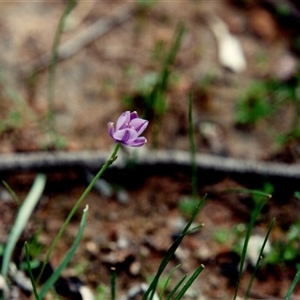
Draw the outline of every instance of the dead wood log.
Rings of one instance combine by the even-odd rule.
[[[109,155],[109,153],[101,151],[92,151],[70,152],[56,151],[58,152],[38,152],[0,155],[0,172],[33,171],[55,171],[56,169],[73,168],[87,168],[91,170],[98,170],[105,162]],[[199,171],[209,171],[217,173],[240,175],[244,175],[259,176],[267,178],[280,178],[296,180],[300,180],[300,164],[291,164],[268,162],[224,157],[207,154],[197,154],[196,159],[196,164]],[[135,163],[145,171],[159,169],[178,168],[178,170],[191,167],[190,153],[183,151],[142,151],[138,154],[138,158]],[[123,169],[128,159],[124,154],[120,153],[120,157],[115,161],[111,168]]]

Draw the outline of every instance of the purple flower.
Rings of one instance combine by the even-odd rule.
[[[113,122],[109,122],[107,126],[108,127],[108,131],[111,137],[117,142],[119,142],[126,146],[137,147],[143,146],[147,141],[145,137],[140,137],[140,136],[146,128],[148,124],[148,121],[138,117],[138,113],[135,111],[133,112],[127,111],[123,113],[118,119],[116,123],[116,129]]]

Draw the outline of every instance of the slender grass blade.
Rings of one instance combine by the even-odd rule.
[[[300,265],[297,266],[297,271],[292,283],[289,288],[285,297],[284,296],[284,300],[289,300],[292,294],[292,293],[296,286],[300,278]]]
[[[261,260],[261,258],[263,254],[264,249],[270,234],[273,227],[275,223],[275,217],[271,222],[270,224],[266,235],[261,248],[258,259],[255,266],[253,273],[252,273],[248,287],[246,291],[245,299],[248,299],[249,297],[252,285],[253,282],[256,274],[259,267],[259,264]]]
[[[176,297],[175,300],[180,300],[184,295],[189,288],[195,280],[203,270],[204,269],[204,265],[200,265],[196,270],[191,276],[182,289]]]
[[[247,228],[245,239],[242,252],[240,266],[238,279],[233,299],[235,300],[236,299],[239,288],[243,270],[246,258],[247,251],[248,245],[249,240],[256,221],[262,209],[266,203],[268,201],[261,199],[261,201],[256,204],[256,206],[251,215],[251,218]]]
[[[163,272],[165,268],[172,258],[175,252],[181,243],[185,235],[189,234],[189,229],[198,213],[205,203],[206,195],[199,201],[199,202],[197,206],[194,210],[192,215],[184,229],[181,234],[175,241],[168,250],[161,263],[155,276],[148,289],[143,296],[142,300],[147,300],[152,298],[155,292],[156,287],[160,277]]]
[[[21,204],[21,202],[19,198],[10,186],[3,180],[2,182],[5,187],[7,190],[11,195],[19,207]]]
[[[43,192],[46,182],[46,176],[42,174],[38,174],[36,178],[31,189],[28,194],[19,210],[14,224],[8,238],[7,244],[4,251],[2,264],[1,273],[4,277],[6,277],[8,270],[9,265],[13,251],[17,242],[25,227],[33,211]]]
[[[174,298],[173,297],[177,291],[183,283],[187,277],[188,276],[187,274],[182,277],[184,278],[181,278],[181,279],[172,290],[167,297],[166,300],[170,300]]]
[[[167,279],[161,292],[159,297],[160,299],[161,300],[163,299],[163,296],[167,288],[171,278],[174,273],[180,266],[180,264],[178,265],[174,268],[172,270],[167,278]]]
[[[40,300],[40,297],[38,295],[36,286],[33,276],[31,268],[30,262],[29,247],[27,242],[26,241],[24,245],[25,249],[26,259],[27,267],[29,274],[29,275],[33,289],[34,294],[36,299],[39,300]]]
[[[78,248],[87,220],[88,212],[88,207],[87,205],[83,212],[83,214],[80,225],[79,230],[77,234],[73,244],[61,263],[60,264],[50,277],[45,283],[40,291],[39,296],[42,299],[50,288],[54,285],[56,281],[59,277],[61,273],[73,257],[77,248]]]

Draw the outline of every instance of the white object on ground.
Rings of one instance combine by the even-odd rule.
[[[208,16],[208,23],[209,27],[215,36],[218,46],[218,58],[221,65],[226,68],[234,72],[239,73],[246,70],[247,64],[245,56],[241,45],[237,37],[234,36],[229,32],[228,27],[225,22],[215,15]]]
[[[247,252],[246,259],[247,257],[247,261],[251,266],[255,266],[259,257],[260,252],[264,241],[265,237],[257,234],[251,236],[248,242]],[[269,242],[270,241],[267,241],[264,248],[263,254],[266,254],[270,252],[271,250],[271,246]]]

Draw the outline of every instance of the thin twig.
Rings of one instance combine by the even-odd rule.
[[[57,61],[60,61],[69,58],[75,54],[80,50],[88,45],[114,28],[118,26],[126,21],[132,17],[138,10],[138,6],[127,4],[122,6],[111,15],[107,17],[99,19],[91,25],[75,34],[74,36],[59,46],[57,54]],[[42,71],[50,66],[51,52],[47,52],[31,62],[21,68],[21,72],[26,75],[31,75],[38,72]]]

